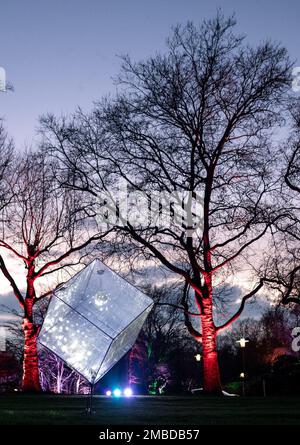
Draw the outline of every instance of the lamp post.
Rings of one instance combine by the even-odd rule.
[[[196,383],[198,380],[199,384],[200,385],[201,385],[200,370],[200,365],[201,359],[202,357],[200,353],[196,353],[198,354],[194,354],[196,355],[194,356],[197,363],[196,366],[197,376]]]
[[[245,379],[246,375],[245,370],[246,366],[245,365],[245,349],[246,345],[249,341],[242,337],[238,341],[237,339],[237,343],[239,343],[242,353],[242,372],[240,373],[240,377],[242,380],[242,388],[243,396],[245,396]]]
[[[93,370],[92,369],[91,373],[90,392],[88,400],[88,404],[86,410],[86,414],[88,415],[92,415],[93,413],[93,400],[94,386],[97,373]]]

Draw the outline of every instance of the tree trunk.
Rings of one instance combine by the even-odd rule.
[[[212,302],[210,298],[209,301],[204,301],[204,310],[201,316],[202,332],[202,339],[203,361],[203,389],[205,393],[221,395],[222,393],[218,360],[218,357],[216,345],[216,333],[215,326],[213,321],[212,308]]]
[[[23,373],[22,388],[23,392],[40,392],[41,390],[39,379],[38,361],[37,346],[37,340],[38,328],[29,319],[25,317],[23,321],[22,326],[24,334],[24,348],[23,369]]]

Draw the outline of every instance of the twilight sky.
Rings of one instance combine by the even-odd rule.
[[[78,104],[87,111],[95,99],[114,90],[112,77],[118,73],[119,61],[117,55],[128,53],[134,58],[143,58],[157,51],[163,50],[171,25],[192,20],[197,23],[203,19],[214,15],[220,6],[225,14],[237,13],[238,31],[248,34],[248,42],[254,43],[267,37],[280,41],[287,47],[293,59],[300,65],[299,48],[299,32],[300,4],[299,0],[262,0],[258,1],[224,0],[73,0],[12,0],[6,1],[2,0],[0,6],[0,65],[6,69],[8,80],[14,84],[15,93],[0,94],[0,116],[5,118],[7,127],[19,147],[32,144],[38,116],[46,112],[65,113],[73,110]]]

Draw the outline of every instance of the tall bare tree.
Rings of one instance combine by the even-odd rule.
[[[280,186],[280,193],[276,201],[282,217],[277,219],[274,225],[273,234],[273,254],[269,257],[269,261],[265,261],[269,286],[274,288],[278,292],[280,299],[280,303],[287,304],[293,303],[300,304],[300,100],[291,100],[288,116],[289,116],[288,138],[281,143],[279,149],[280,150],[281,170],[278,179]]]
[[[293,302],[300,303],[300,102],[298,99],[292,109],[292,130],[291,135],[288,141],[287,160],[287,165],[284,177],[287,186],[291,192],[292,209],[288,224],[284,226],[284,230],[287,240],[287,256],[292,258],[290,270],[288,274],[288,281],[286,284],[286,292],[283,298],[283,302],[286,303]]]
[[[120,240],[134,246],[146,255],[154,258],[171,272],[180,276],[188,288],[181,303],[187,329],[197,341],[202,342],[203,353],[204,391],[211,393],[221,393],[221,388],[216,343],[217,334],[240,316],[247,301],[259,292],[263,285],[263,280],[249,285],[236,312],[218,324],[215,317],[215,305],[222,297],[220,284],[224,277],[233,276],[238,277],[246,257],[250,262],[250,253],[260,245],[276,215],[270,204],[270,194],[273,190],[272,171],[274,155],[271,140],[272,131],[280,124],[290,82],[290,64],[285,48],[267,41],[254,48],[244,43],[243,38],[234,34],[234,18],[226,19],[219,14],[215,19],[205,22],[199,27],[192,24],[176,27],[167,44],[167,53],[135,63],[125,56],[118,82],[118,94],[114,99],[100,101],[89,116],[80,111],[70,120],[57,120],[52,116],[46,116],[42,121],[43,133],[49,149],[56,154],[64,173],[64,185],[98,197],[106,190],[105,206],[108,210],[116,206],[117,218],[113,225]],[[131,192],[143,193],[149,203],[154,191],[173,194],[188,193],[203,197],[203,228],[201,232],[190,225],[188,216],[193,214],[192,199],[187,200],[184,224],[173,221],[159,225],[155,218],[146,222],[123,214],[123,206],[112,198],[113,183],[122,178]]]
[[[105,234],[99,232],[95,221],[91,220],[89,212],[82,195],[78,197],[74,191],[60,188],[57,178],[57,167],[54,162],[50,161],[45,150],[27,153],[14,162],[14,170],[10,184],[13,198],[4,209],[2,213],[0,244],[0,269],[12,287],[13,292],[23,311],[24,354],[23,363],[23,391],[40,391],[38,366],[37,341],[39,326],[34,322],[33,306],[42,298],[50,294],[52,290],[51,279],[46,283],[42,282],[50,275],[77,264],[91,251],[92,245],[100,240]],[[23,264],[25,289],[18,283],[15,277]],[[9,255],[20,261],[18,268],[13,270],[11,264],[6,260]],[[49,290],[44,293],[40,291],[48,286]],[[54,279],[52,283],[58,282]]]
[[[129,372],[133,369],[131,380],[134,381],[134,376],[135,364],[140,371],[146,381],[150,376],[152,379],[155,373],[161,364],[165,364],[171,361],[172,356],[176,353],[179,348],[189,350],[193,348],[193,342],[184,327],[184,322],[181,308],[176,303],[176,299],[174,302],[174,296],[178,295],[177,300],[180,300],[180,287],[172,285],[159,287],[149,288],[145,290],[151,297],[156,305],[149,315],[146,321],[141,334],[138,340],[132,349],[129,358]]]

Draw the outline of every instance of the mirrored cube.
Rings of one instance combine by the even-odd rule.
[[[96,382],[118,362],[132,347],[153,305],[153,301],[147,296],[116,273],[99,260],[95,260],[53,293],[38,339],[41,344],[53,352],[90,382]]]

